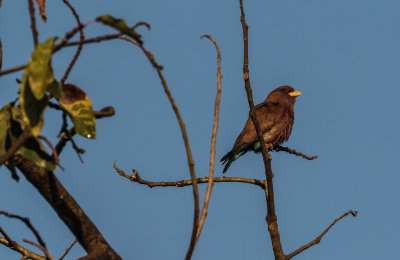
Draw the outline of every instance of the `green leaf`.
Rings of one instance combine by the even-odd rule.
[[[35,137],[30,137],[32,138],[27,139],[23,146],[16,152],[23,157],[34,162],[35,164],[48,170],[53,171],[56,169],[56,164],[54,158],[49,155],[39,140]],[[22,134],[24,127],[25,129],[25,124],[21,110],[19,107],[12,107],[12,117],[10,122],[11,124],[8,133],[11,140],[11,144]]]
[[[20,103],[22,110],[23,117],[25,122],[31,127],[32,133],[35,136],[39,135],[44,123],[43,118],[43,114],[47,106],[48,101],[45,95],[41,100],[37,100],[34,95],[29,84],[27,73],[28,74],[25,70],[21,84],[20,93]]]
[[[14,157],[12,157],[5,163],[8,169],[10,170],[12,178],[18,182],[19,180],[19,176],[17,174],[15,162]]]
[[[78,87],[74,85],[70,84],[66,84],[62,86],[62,93],[61,98],[59,101],[61,107],[67,111],[73,122],[76,133],[87,138],[96,138],[96,121],[93,112],[92,107],[92,103],[87,94]]]
[[[135,32],[133,28],[128,27],[125,21],[126,20],[114,18],[113,16],[109,15],[103,15],[96,18],[96,21],[112,27],[117,30],[126,35],[139,42],[140,44],[141,42],[142,44],[141,35]]]
[[[54,38],[50,38],[46,41],[37,45],[31,56],[29,63],[24,73],[20,88],[20,102],[23,116],[25,121],[31,128],[33,135],[37,136],[40,132],[43,126],[43,114],[47,106],[47,100],[46,92],[50,93],[57,98],[60,98],[61,94],[61,88],[55,79],[52,67],[51,65],[52,51],[54,44]]]
[[[30,86],[35,97],[38,100],[42,99],[45,94],[46,89],[47,85],[51,84],[55,81],[54,76],[53,70],[51,65],[52,51],[54,44],[54,38],[50,38],[42,43],[37,45],[34,51],[32,52],[30,60],[26,71],[29,73],[28,77]]]
[[[6,104],[0,111],[0,130],[1,128],[0,135],[0,157],[4,155],[7,150],[6,143],[7,137],[7,133],[10,126],[11,112],[11,104]]]
[[[11,146],[11,141],[8,135],[8,132],[11,125],[11,115],[12,105],[8,102],[0,111],[0,129],[3,131],[0,131],[0,157],[4,155],[6,152]],[[10,159],[5,162],[5,164],[10,171],[12,175],[12,178],[18,181],[19,179],[18,175],[17,175],[15,166],[14,157],[11,157]]]
[[[58,83],[55,79],[53,82],[46,86],[46,91],[53,95],[56,99],[60,99],[61,97],[61,88],[60,83]]]

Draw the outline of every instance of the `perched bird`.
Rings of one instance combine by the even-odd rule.
[[[272,91],[267,97],[265,101],[255,106],[256,114],[262,132],[267,143],[273,146],[279,145],[288,140],[291,133],[294,120],[294,106],[297,96],[303,94],[289,86],[281,86]],[[261,151],[261,146],[257,136],[256,130],[250,117],[249,116],[242,131],[236,140],[232,150],[225,155],[221,160],[222,164],[226,164],[223,170],[223,174],[226,172],[232,163],[247,152],[251,150],[257,153]]]

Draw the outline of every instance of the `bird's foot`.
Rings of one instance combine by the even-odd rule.
[[[274,149],[274,148],[272,144],[271,143],[267,143],[266,145],[269,152],[270,151]]]

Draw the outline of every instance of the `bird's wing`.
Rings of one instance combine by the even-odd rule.
[[[278,103],[264,102],[255,107],[256,111],[256,115],[260,125],[262,132],[265,133],[269,131],[272,127],[279,123],[283,116],[284,116],[285,108]],[[257,134],[254,127],[253,123],[250,117],[249,117],[246,122],[244,127],[242,131],[236,140],[234,145],[232,151],[235,151],[241,147],[246,146],[253,143],[257,140]]]

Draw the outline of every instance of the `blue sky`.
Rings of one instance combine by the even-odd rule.
[[[397,256],[400,204],[396,202],[400,196],[398,166],[399,127],[398,106],[400,65],[399,0],[371,1],[340,0],[334,1],[300,0],[270,1],[245,1],[245,9],[249,26],[250,74],[255,102],[262,102],[270,91],[280,85],[290,85],[304,94],[297,99],[293,132],[286,145],[309,155],[320,155],[316,161],[307,161],[281,152],[272,154],[277,216],[284,250],[287,254],[313,239],[336,218],[349,209],[359,210],[358,218],[347,217],[335,226],[322,240],[320,244],[299,255],[295,259],[370,259],[393,258]],[[117,111],[113,118],[98,120],[97,141],[74,138],[85,151],[82,165],[69,144],[61,154],[61,163],[67,171],[56,171],[57,176],[94,222],[114,249],[125,259],[183,259],[189,243],[193,214],[192,188],[149,188],[128,181],[116,175],[111,167],[114,159],[123,170],[137,169],[143,178],[151,180],[181,180],[190,178],[183,144],[177,122],[156,74],[139,49],[125,42],[115,40],[98,44],[86,45],[68,80],[88,93],[96,110],[112,104]],[[242,36],[238,1],[165,1],[155,0],[137,1],[119,0],[114,2],[98,0],[94,5],[92,1],[72,1],[84,23],[106,13],[125,19],[130,25],[143,20],[151,24],[152,30],[139,29],[145,44],[164,67],[164,74],[187,126],[198,178],[208,175],[209,156],[214,99],[216,91],[216,51],[209,41],[199,39],[202,34],[211,34],[220,46],[222,55],[222,82],[221,117],[217,143],[217,160],[230,150],[248,115],[248,105],[242,78]],[[218,184],[214,186],[207,221],[192,259],[272,259],[272,250],[265,220],[266,205],[262,190],[250,184]],[[3,166],[0,170],[0,209],[30,217],[48,245],[53,256],[59,257],[74,238],[52,209],[22,175],[19,184],[12,180]],[[0,35],[3,45],[3,69],[26,63],[33,48],[26,1],[4,1],[0,10]],[[61,1],[47,1],[47,25],[38,20],[40,42],[55,35],[61,36],[76,25],[73,17]],[[227,175],[261,179],[265,176],[261,155],[247,154],[231,166]],[[18,87],[14,78],[21,78],[22,72],[0,77],[0,106],[15,99]],[[34,236],[20,223],[0,217],[0,225],[17,241]],[[61,115],[48,109],[45,116],[44,134],[54,143],[61,124]],[[60,79],[76,48],[69,48],[54,54],[53,61],[56,77]],[[88,37],[112,33],[111,29],[92,24],[85,32]],[[19,255],[0,245],[1,259],[18,259]],[[75,246],[67,259],[74,259],[85,254],[81,246]],[[215,176],[222,176],[222,165],[216,164]],[[206,186],[202,184],[200,191],[203,198]]]

